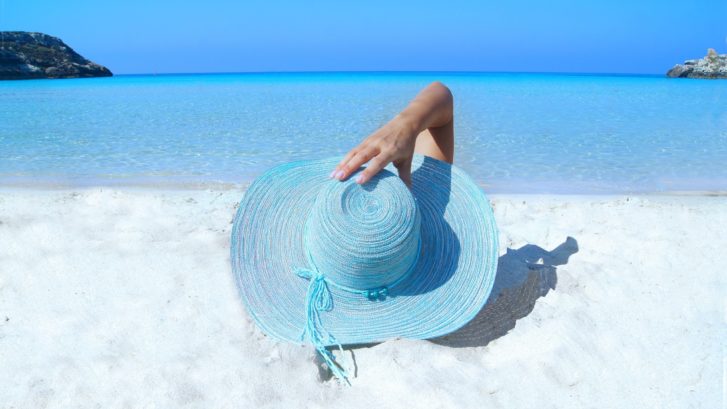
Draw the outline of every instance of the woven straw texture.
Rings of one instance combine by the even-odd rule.
[[[377,286],[397,282],[388,289],[388,296],[372,300],[360,294],[329,285],[334,308],[321,314],[322,325],[342,344],[372,343],[398,337],[424,339],[445,335],[463,326],[479,312],[491,292],[497,267],[497,232],[491,207],[482,190],[459,168],[431,158],[416,155],[414,159],[411,195],[390,166],[365,186],[358,186],[351,180],[340,182],[327,177],[340,158],[289,163],[273,168],[255,180],[242,199],[233,225],[231,251],[232,269],[248,313],[266,334],[276,339],[300,343],[308,342],[302,336],[306,323],[306,297],[309,281],[296,275],[295,269],[310,268],[312,258],[319,270],[343,285],[358,286],[365,269],[374,271],[366,285]]]

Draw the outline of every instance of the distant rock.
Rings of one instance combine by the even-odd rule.
[[[59,78],[100,77],[112,76],[111,72],[105,67],[94,63],[84,58],[58,38],[40,33],[13,31],[0,32],[0,80],[15,79]]]
[[[678,64],[668,71],[666,75],[673,78],[699,78],[712,79],[727,78],[727,54],[718,54],[714,49],[710,48],[706,56],[701,59],[686,60],[684,64]]]

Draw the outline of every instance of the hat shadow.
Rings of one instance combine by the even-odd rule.
[[[459,238],[445,218],[444,214],[449,203],[451,195],[451,166],[441,166],[442,162],[424,155],[422,167],[412,172],[412,184],[429,188],[437,189],[437,194],[431,196],[426,202],[427,209],[421,213],[429,219],[422,219],[422,223],[430,223],[437,226],[438,243],[447,243],[448,248],[446,252],[447,262],[443,263],[447,268],[436,272],[436,276],[429,280],[422,286],[407,287],[399,288],[394,287],[390,290],[391,296],[424,294],[434,290],[444,284],[451,278],[458,268],[461,249]],[[432,177],[419,170],[429,164],[430,168],[436,166],[440,169],[436,176],[436,181],[428,180]]]
[[[557,282],[557,266],[566,265],[570,256],[579,251],[577,240],[569,236],[566,240],[550,252],[536,245],[529,244],[517,249],[508,248],[506,253],[499,258],[495,282],[489,298],[485,305],[473,319],[460,329],[449,334],[428,340],[437,344],[456,348],[485,346],[492,341],[505,335],[514,328],[517,320],[525,317],[533,311],[536,301],[547,294],[551,289],[555,289]]]
[[[424,294],[434,290],[448,281],[456,271],[459,264],[461,248],[458,237],[444,217],[445,211],[450,201],[452,180],[451,166],[428,156],[423,156],[422,165],[411,173],[413,186],[421,186],[427,189],[437,189],[436,194],[430,196],[426,202],[426,210],[421,207],[423,203],[419,203],[423,216],[422,223],[431,223],[438,227],[437,234],[439,243],[447,243],[448,247],[446,254],[448,268],[437,272],[435,277],[428,281],[422,286],[409,286],[393,287],[388,290],[391,297]],[[381,180],[391,177],[399,178],[394,168],[379,172],[376,177],[361,186],[365,191],[373,191]],[[438,168],[435,181],[430,179],[434,176],[420,170],[425,167],[430,168]]]
[[[579,248],[576,238],[568,236],[565,241],[549,252],[538,245],[528,244],[518,249],[508,248],[505,254],[499,257],[496,276],[493,288],[487,302],[474,318],[461,328],[449,334],[428,340],[429,342],[448,347],[457,348],[486,346],[492,341],[505,335],[514,328],[517,320],[525,317],[532,312],[537,300],[556,288],[557,280],[557,267],[567,264],[570,256],[578,252]],[[344,347],[353,359],[355,377],[358,371],[354,350],[376,346],[379,342],[347,345]],[[332,380],[332,373],[320,359],[316,359],[320,381]]]
[[[569,236],[566,240],[550,252],[536,245],[529,244],[517,249],[508,248],[505,254],[499,257],[497,271],[493,288],[487,302],[474,318],[461,328],[449,334],[427,340],[436,344],[455,348],[484,346],[505,335],[515,327],[516,321],[530,314],[533,310],[537,299],[546,295],[551,289],[555,289],[557,282],[557,266],[567,264],[570,256],[578,252],[578,244],[575,238]],[[442,228],[442,238],[452,246],[447,256],[452,257],[451,268],[439,272],[438,276],[424,287],[408,292],[392,292],[392,296],[420,294],[434,290],[449,280],[454,273],[458,264],[461,246],[458,237],[444,218],[444,214],[450,199],[451,187],[451,168],[442,166],[437,185],[442,191],[435,200],[431,201],[431,213]],[[353,361],[354,377],[357,376],[358,368],[354,351],[358,349],[371,347],[379,344],[379,342],[352,344],[345,345],[345,349],[350,355]],[[319,380],[324,381],[332,380],[332,374],[317,354],[315,362],[319,372]],[[417,168],[412,174],[412,181],[416,184],[432,184]],[[423,161],[436,166],[439,161],[424,155]]]

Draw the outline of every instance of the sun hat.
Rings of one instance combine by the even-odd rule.
[[[491,292],[497,267],[498,236],[492,209],[484,193],[468,175],[456,166],[425,156],[415,155],[412,165],[412,183],[410,189],[397,177],[391,164],[363,185],[356,184],[353,176],[344,181],[328,178],[340,158],[291,162],[275,167],[255,179],[241,199],[234,221],[231,240],[232,271],[248,313],[264,333],[277,340],[313,344],[335,376],[348,381],[348,372],[338,364],[328,346],[371,343],[398,337],[428,339],[448,334],[463,326],[481,310]]]

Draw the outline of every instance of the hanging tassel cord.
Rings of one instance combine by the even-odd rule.
[[[333,307],[333,299],[325,277],[322,273],[305,269],[297,269],[296,274],[301,277],[310,280],[306,295],[306,324],[303,332],[301,336],[302,341],[307,336],[334,375],[340,382],[344,382],[350,386],[349,375],[348,371],[336,362],[334,354],[324,346],[330,344],[336,344],[342,356],[344,355],[342,345],[336,340],[334,336],[323,328],[320,312],[330,311]]]

